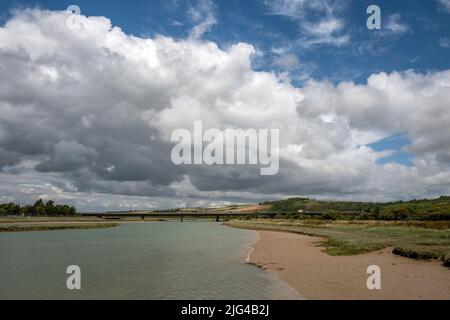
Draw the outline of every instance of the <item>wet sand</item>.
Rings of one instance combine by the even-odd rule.
[[[316,243],[322,239],[313,237],[290,233],[263,231],[258,231],[260,239],[253,246],[247,261],[266,270],[277,273],[279,277],[293,287],[303,298],[315,300],[361,300],[373,300],[382,299],[395,300],[404,299],[409,300],[428,299],[450,300],[450,269],[442,266],[440,262],[430,262],[418,261],[394,255],[391,248],[363,255],[334,257],[324,253]],[[366,283],[369,276],[366,272],[369,265],[378,265],[381,269],[381,290],[369,290]]]

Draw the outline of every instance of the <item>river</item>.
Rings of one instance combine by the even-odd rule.
[[[272,274],[245,263],[245,258],[251,244],[257,240],[257,232],[230,228],[217,223],[205,222],[143,222],[141,223],[125,223],[114,228],[102,229],[28,232],[0,233],[0,299],[181,299],[298,299],[296,292]],[[68,290],[66,286],[67,275],[66,268],[70,265],[78,265],[81,270],[81,290]]]

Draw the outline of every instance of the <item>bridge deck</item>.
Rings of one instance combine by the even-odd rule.
[[[190,217],[213,217],[217,216],[226,217],[226,216],[231,217],[243,217],[253,215],[253,213],[233,213],[215,212],[197,213],[177,212],[175,213],[81,213],[78,215],[85,217],[117,217],[121,218],[134,217],[177,217],[181,216]],[[255,215],[264,216],[273,216],[277,213],[255,213]]]
[[[176,218],[181,219],[182,222],[184,218],[215,218],[218,223],[221,217],[245,217],[251,215],[251,213],[244,213],[222,212],[206,212],[200,213],[178,212],[169,213],[165,212],[133,212],[131,213],[80,213],[79,216],[86,217],[111,218],[141,218],[143,221],[146,218]],[[258,213],[259,216],[263,216],[272,217],[276,215],[276,213]]]
[[[181,219],[182,222],[184,218],[215,218],[217,222],[220,221],[220,218],[245,217],[254,215],[262,217],[269,217],[273,218],[280,213],[268,212],[254,213],[242,212],[238,213],[234,212],[212,212],[202,212],[198,213],[190,212],[136,212],[100,213],[80,213],[79,215],[83,217],[96,217],[104,219],[113,218],[115,219],[120,218],[141,218],[143,221],[146,218],[176,218]],[[305,212],[301,214],[313,216],[323,215],[323,212]]]

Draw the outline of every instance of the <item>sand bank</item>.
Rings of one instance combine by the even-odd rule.
[[[398,256],[392,254],[392,249],[387,249],[363,255],[334,257],[322,252],[323,248],[318,247],[316,243],[322,239],[297,234],[266,231],[258,231],[260,239],[254,245],[249,258],[249,262],[270,271],[277,273],[280,278],[297,290],[299,294],[307,299],[401,299],[450,299],[450,269],[442,266],[440,262],[428,262],[418,261]],[[366,283],[369,276],[366,272],[369,265],[378,265],[381,269],[381,290],[369,290]]]

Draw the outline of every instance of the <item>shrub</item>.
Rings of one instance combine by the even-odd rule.
[[[396,247],[393,251],[394,254],[401,256],[418,260],[428,260],[439,259],[442,257],[438,254],[433,252],[427,251],[415,250],[406,248],[402,248]]]
[[[446,255],[448,256],[444,257],[444,266],[449,267],[450,267],[450,255]]]
[[[322,213],[322,218],[326,220],[330,220],[333,221],[338,220],[339,216],[339,212],[333,210],[329,210],[331,211],[328,211],[323,214]]]

